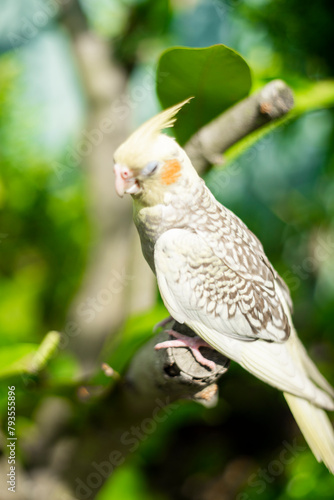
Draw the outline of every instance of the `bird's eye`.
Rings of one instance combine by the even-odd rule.
[[[131,173],[129,169],[128,168],[124,166],[123,168],[122,166],[121,172],[121,176],[124,180],[130,177],[131,177]]]
[[[141,174],[145,176],[149,176],[153,174],[157,169],[159,165],[159,162],[157,161],[150,161],[150,162],[146,164],[146,166],[142,169]]]

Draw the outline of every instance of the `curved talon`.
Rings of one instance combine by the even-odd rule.
[[[216,365],[213,361],[208,359],[203,356],[199,349],[201,347],[207,347],[213,350],[215,350],[201,338],[197,336],[195,337],[190,337],[179,333],[173,330],[166,331],[172,336],[176,338],[176,340],[171,340],[162,342],[155,345],[155,350],[172,347],[188,347],[199,364],[209,368],[213,371],[216,369]]]

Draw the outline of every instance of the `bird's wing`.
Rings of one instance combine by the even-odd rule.
[[[290,335],[290,323],[286,312],[287,308],[283,294],[279,292],[278,285],[272,272],[268,271],[267,265],[259,256],[257,264],[258,273],[252,272],[245,268],[238,270],[228,255],[222,256],[222,249],[210,243],[209,239],[187,229],[172,229],[160,236],[155,246],[154,259],[158,283],[161,294],[167,308],[173,317],[181,323],[192,321],[198,321],[207,327],[228,336],[243,340],[262,339],[275,342],[284,342]]]
[[[316,386],[307,375],[300,351],[300,342],[292,326],[289,309],[280,284],[274,280],[274,287],[254,279],[241,277],[227,266],[225,262],[216,255],[209,242],[196,233],[183,229],[173,229],[164,233],[156,242],[154,256],[157,279],[161,295],[168,310],[175,320],[186,324],[212,346],[227,357],[237,362],[253,375],[279,389],[306,399],[321,407],[334,409],[332,396]],[[287,338],[291,327],[291,338]]]
[[[231,269],[236,271],[240,275],[246,277],[251,276],[251,279],[257,281],[262,280],[268,283],[269,288],[273,286],[273,281],[279,287],[285,302],[288,306],[291,313],[293,308],[289,290],[286,284],[273,267],[266,255],[260,241],[238,217],[232,212],[214,199],[211,205],[211,213],[207,209],[207,222],[203,233],[207,233],[209,228],[216,231],[217,235],[212,246],[214,252],[227,262]],[[214,220],[210,220],[214,215]]]

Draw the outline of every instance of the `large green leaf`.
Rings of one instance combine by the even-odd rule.
[[[237,102],[248,95],[251,87],[251,76],[249,67],[243,58],[235,51],[223,45],[215,45],[207,48],[192,48],[176,47],[166,50],[160,57],[157,72],[157,93],[163,107],[166,108],[192,96],[196,97],[180,111],[182,115],[174,126],[175,134],[182,145],[200,128]]]

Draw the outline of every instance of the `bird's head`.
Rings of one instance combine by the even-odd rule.
[[[162,202],[167,191],[174,190],[186,179],[194,179],[198,176],[185,152],[174,139],[162,133],[162,130],[172,126],[176,120],[175,115],[190,98],[172,107],[163,111],[140,126],[116,151],[114,157],[115,186],[117,194],[122,197],[125,193],[130,194],[142,204],[151,206]]]

